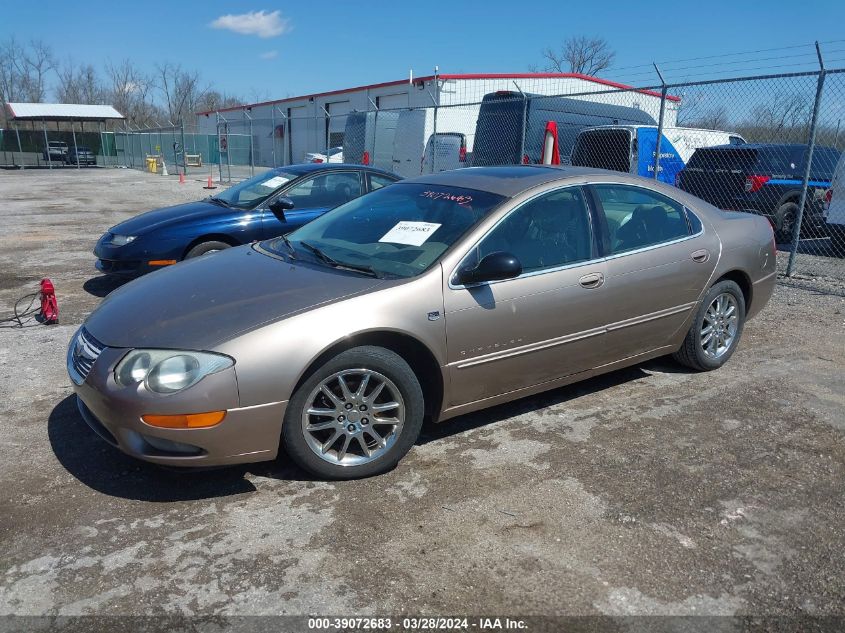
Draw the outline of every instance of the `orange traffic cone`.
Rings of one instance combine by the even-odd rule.
[[[185,184],[185,177],[184,172],[179,171],[179,184]]]
[[[204,187],[204,189],[216,189],[216,186],[213,185],[212,176],[210,175],[209,174],[207,182],[207,186]]]

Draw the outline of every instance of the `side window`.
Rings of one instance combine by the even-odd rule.
[[[617,185],[595,185],[594,188],[601,204],[607,223],[610,240],[610,254],[617,254],[673,240],[690,235],[684,210],[682,205],[656,192],[635,186]]]
[[[387,186],[391,184],[395,181],[386,177],[377,174],[369,173],[370,191],[374,191],[383,187]]]
[[[592,242],[588,208],[585,202],[583,192],[580,187],[570,187],[541,196],[530,201],[513,211],[488,234],[478,246],[475,256],[478,261],[492,252],[502,251],[514,254],[520,261],[525,273],[588,260],[592,257]]]
[[[360,177],[357,172],[328,172],[308,179],[292,187],[286,194],[294,203],[294,209],[301,209],[323,207],[334,207],[361,196],[361,188]]]

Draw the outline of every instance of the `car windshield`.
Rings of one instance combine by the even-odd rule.
[[[324,265],[336,267],[346,266],[380,277],[412,277],[428,269],[445,251],[503,200],[503,196],[476,190],[415,183],[397,183],[346,203],[287,235],[287,245],[282,237],[263,242],[261,246],[269,252],[288,257],[293,247],[296,257],[307,257]]]
[[[231,207],[243,209],[250,209],[260,204],[274,194],[283,186],[299,175],[288,173],[278,170],[271,170],[237,184],[211,198],[222,202]]]

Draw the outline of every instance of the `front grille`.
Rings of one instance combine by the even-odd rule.
[[[85,380],[98,357],[106,347],[95,338],[83,327],[80,331],[75,343],[71,360],[73,368],[80,378],[80,383]]]

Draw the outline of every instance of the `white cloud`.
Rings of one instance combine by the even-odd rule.
[[[269,60],[275,59],[278,55],[278,52],[275,50],[272,50],[261,53],[259,56],[260,59]]]
[[[262,10],[239,14],[228,14],[219,17],[209,24],[212,28],[229,30],[242,35],[256,35],[261,38],[271,38],[289,32],[291,29],[288,18],[282,18],[280,10],[269,12]]]

